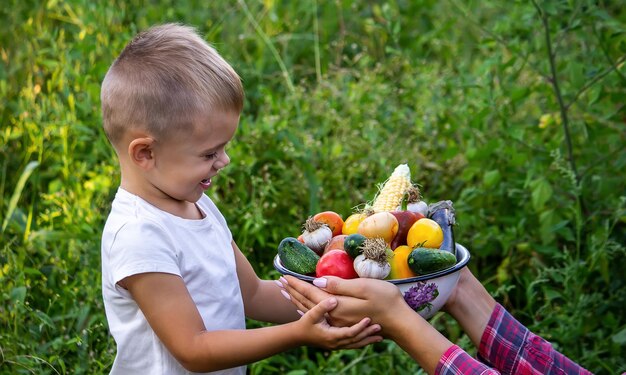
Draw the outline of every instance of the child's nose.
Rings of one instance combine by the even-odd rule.
[[[230,163],[230,159],[227,153],[225,151],[218,160],[214,163],[214,167],[219,170],[225,167]]]

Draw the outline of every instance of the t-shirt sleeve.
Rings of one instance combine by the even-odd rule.
[[[133,220],[123,225],[116,234],[109,251],[110,268],[112,273],[114,284],[129,276],[142,273],[157,272],[181,275],[180,269],[178,265],[178,258],[173,240],[163,228],[154,222],[146,220]]]

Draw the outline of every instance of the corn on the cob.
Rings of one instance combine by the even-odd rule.
[[[410,174],[410,170],[407,164],[402,164],[397,166],[391,175],[380,190],[374,201],[372,207],[375,212],[392,211],[398,207],[405,193],[411,185]]]

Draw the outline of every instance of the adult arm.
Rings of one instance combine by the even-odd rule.
[[[479,354],[485,361],[505,374],[520,374],[543,373],[566,374],[589,374],[589,372],[562,354],[555,350],[549,342],[531,332],[497,303],[480,282],[468,269],[464,268],[461,273],[458,285],[444,307],[458,322],[479,350]],[[460,366],[463,361],[462,357],[457,360],[449,360],[446,362]]]
[[[336,323],[347,324],[364,315],[370,316],[375,323],[380,323],[385,336],[395,341],[429,373],[444,374],[498,374],[498,370],[505,374],[553,373],[558,374],[589,374],[589,372],[558,352],[545,340],[529,331],[500,306],[468,269],[463,269],[458,285],[444,308],[455,318],[477,347],[480,355],[491,368],[473,358],[460,348],[437,336],[438,332],[418,315],[398,300],[397,288],[378,287],[389,283],[367,279],[345,280],[329,277],[314,281],[322,290],[295,278],[287,277],[288,282],[284,284],[296,306],[304,312],[317,302],[329,297],[329,293],[337,295],[339,306],[329,313]],[[431,351],[423,350],[424,343],[430,347]],[[329,279],[326,284],[322,280]]]
[[[436,367],[441,357],[453,344],[442,335],[406,304],[401,294],[396,286],[385,281],[363,278],[359,279],[347,280],[334,277],[327,277],[316,279],[315,284],[322,289],[287,275],[284,286],[291,296],[291,299],[300,310],[306,311],[312,307],[318,302],[327,298],[331,294],[336,295],[338,306],[330,314],[336,324],[351,324],[364,316],[370,316],[373,322],[381,325],[383,335],[393,340],[430,374],[434,373]]]

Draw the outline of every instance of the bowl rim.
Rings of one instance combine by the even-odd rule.
[[[459,243],[456,243],[456,251],[457,263],[452,267],[429,274],[408,278],[400,279],[384,280],[396,284],[403,284],[429,280],[444,276],[456,272],[466,266],[470,259],[470,255],[469,250]],[[273,266],[279,273],[293,276],[299,279],[311,282],[315,279],[315,277],[294,272],[285,268],[280,261],[278,254],[274,257]]]

